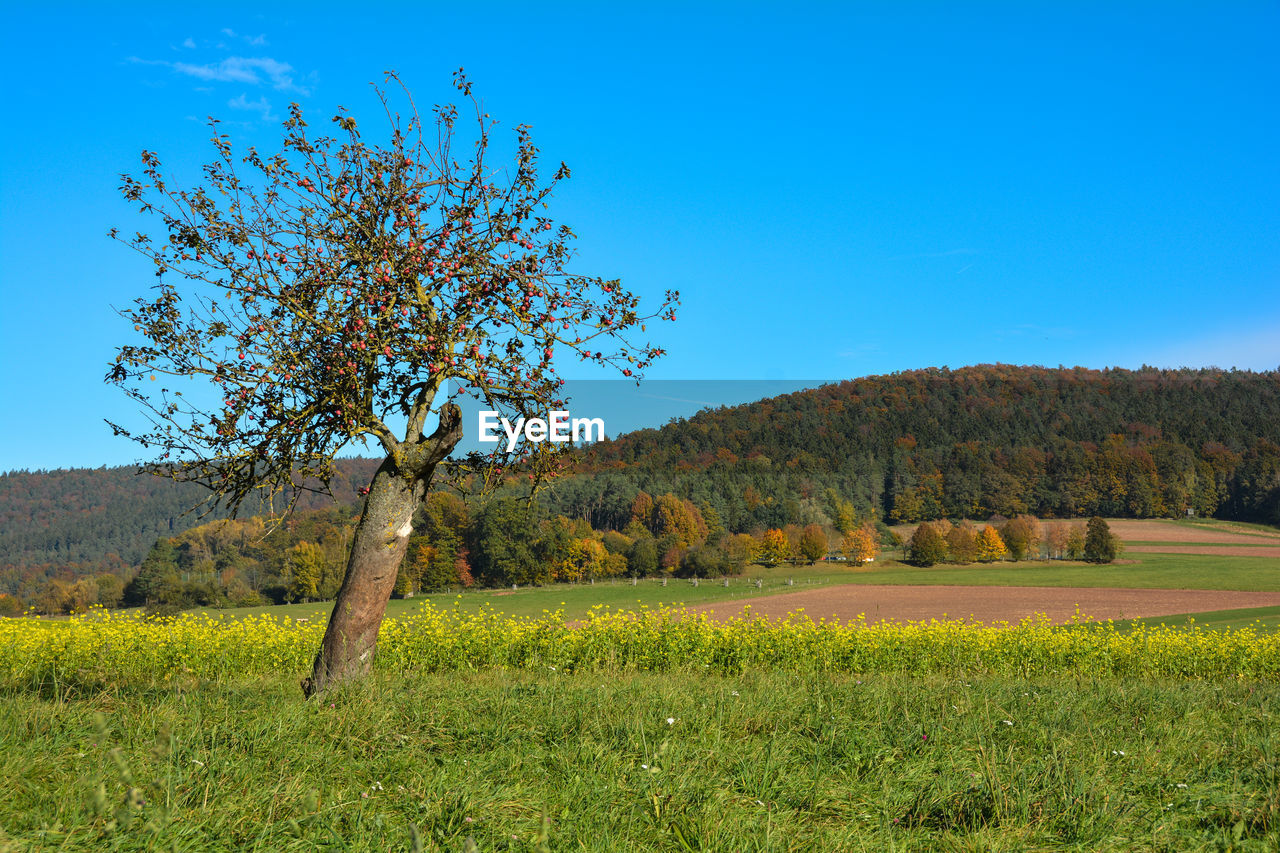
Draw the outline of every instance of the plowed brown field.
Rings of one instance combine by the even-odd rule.
[[[1192,545],[1171,543],[1167,545],[1126,545],[1124,549],[1125,553],[1166,553],[1229,556],[1280,557],[1280,546],[1212,545]]]
[[[1240,527],[1231,527],[1226,524],[1206,525],[1181,524],[1170,520],[1148,519],[1109,519],[1108,524],[1112,532],[1124,543],[1149,543],[1125,545],[1125,551],[1136,553],[1170,553],[1232,556],[1280,557],[1280,531],[1270,531]],[[896,525],[894,529],[905,541],[913,535],[916,525]],[[1055,520],[1043,520],[1042,525],[1060,523]],[[973,522],[980,528],[985,522]]]
[[[1171,521],[1124,519],[1114,519],[1107,522],[1113,533],[1123,541],[1143,541],[1147,542],[1254,545],[1280,545],[1280,533],[1246,528],[1233,528],[1180,524]]]

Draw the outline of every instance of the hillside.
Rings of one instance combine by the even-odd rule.
[[[830,525],[841,513],[905,523],[944,516],[977,518],[1030,512],[1042,517],[1108,516],[1138,518],[1196,516],[1280,523],[1280,374],[1215,370],[1094,370],[986,365],[955,370],[931,369],[858,379],[733,407],[724,407],[591,446],[580,454],[573,470],[540,498],[547,512],[585,519],[598,529],[626,527],[638,491],[687,497],[733,533],[815,522]],[[126,467],[0,474],[0,592],[17,592],[49,578],[113,572],[123,576],[139,564],[158,536],[174,536],[199,522],[184,511],[204,497],[200,488],[137,475]],[[340,505],[355,505],[376,464],[371,460],[342,460],[334,489]],[[320,508],[330,502],[310,495],[303,508]]]
[[[201,487],[138,474],[133,466],[0,473],[0,592],[18,593],[20,587],[38,584],[52,577],[107,573],[122,574],[139,564],[159,536],[173,536],[221,514],[201,519],[197,512],[188,512],[209,494]],[[359,499],[356,489],[368,483],[377,462],[363,459],[338,460],[339,477],[331,484],[338,504],[355,505]],[[322,495],[304,494],[298,504],[307,510],[333,505],[333,501]]]
[[[548,498],[555,510],[586,517],[599,527],[624,524],[634,490],[676,494],[713,507],[730,530],[804,522],[835,511],[837,503],[849,500],[859,512],[899,523],[946,516],[981,517],[1029,512],[1042,516],[1174,517],[1188,514],[1280,523],[1280,374],[1215,370],[1098,370],[985,365],[954,370],[932,369],[861,378],[744,405],[708,410],[660,429],[639,431],[589,448],[575,472]]]

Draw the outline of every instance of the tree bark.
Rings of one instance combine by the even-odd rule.
[[[436,465],[451,451],[461,437],[461,425],[456,406],[441,412],[441,426],[419,446],[389,455],[374,475],[353,540],[346,574],[339,591],[311,676],[302,680],[302,690],[308,698],[336,684],[366,676],[372,669],[379,630],[413,529],[413,516],[425,497]]]

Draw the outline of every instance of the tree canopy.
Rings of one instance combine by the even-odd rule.
[[[493,408],[524,416],[559,404],[558,353],[614,367],[624,376],[638,376],[663,350],[632,338],[653,317],[674,317],[674,292],[657,310],[641,316],[638,299],[615,280],[570,272],[572,230],[547,216],[547,201],[570,170],[562,163],[547,182],[539,178],[539,154],[525,125],[516,126],[513,168],[505,172],[485,162],[495,126],[460,70],[453,82],[474,113],[473,136],[463,140],[456,106],[436,106],[425,123],[413,107],[403,119],[380,90],[389,125],[387,143],[372,144],[345,109],[333,117],[337,136],[313,135],[299,105],[291,105],[280,152],[268,157],[251,148],[240,156],[213,120],[215,160],[204,168],[205,184],[182,190],[165,177],[157,153],[142,153],[142,177],[122,176],[122,195],[163,222],[165,238],[112,233],[151,260],[158,280],[150,293],[122,311],[142,340],[122,346],[108,375],[150,414],[150,430],[111,426],[159,453],[152,471],[209,486],[217,500],[233,508],[256,492],[294,495],[333,476],[333,455],[353,441],[374,440],[402,467],[421,468],[442,458],[429,438],[439,393],[449,379],[476,391]],[[213,400],[192,391],[192,378],[209,383],[218,391]]]

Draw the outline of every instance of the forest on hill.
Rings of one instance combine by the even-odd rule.
[[[1179,517],[1189,514],[1280,524],[1280,373],[1195,369],[1098,370],[984,365],[953,370],[929,369],[851,380],[744,405],[707,410],[657,429],[643,430],[586,448],[574,469],[546,498],[550,510],[606,527],[624,525],[634,492],[672,493],[715,508],[726,527],[734,532],[820,520],[826,495],[832,491],[851,503],[856,514],[894,522],[1031,513],[1041,517]]]
[[[127,579],[160,537],[171,537],[226,513],[216,512],[202,518],[199,511],[189,512],[206,498],[208,491],[194,484],[180,484],[157,476],[139,475],[133,466],[43,471],[16,471],[0,474],[0,592],[17,593],[56,577],[67,579],[88,575],[114,574]],[[358,489],[367,484],[378,463],[367,459],[338,459],[339,474],[331,485],[339,506],[357,507],[359,503]],[[307,492],[299,498],[299,508],[309,510],[334,506],[332,498]],[[240,514],[253,515],[251,506]]]
[[[1280,373],[1215,370],[1096,370],[986,365],[955,370],[933,369],[862,378],[733,407],[722,407],[585,448],[572,457],[569,469],[538,497],[534,519],[507,519],[502,523],[538,526],[562,516],[576,539],[591,539],[586,530],[636,533],[636,502],[640,495],[671,496],[710,527],[728,534],[761,536],[764,531],[821,527],[833,537],[865,524],[1032,514],[1041,518],[1209,516],[1280,524]],[[128,467],[0,474],[0,591],[29,598],[49,580],[113,574],[127,581],[159,540],[176,538],[205,519],[182,512],[205,496],[200,488],[137,475]],[[278,581],[283,557],[262,552],[273,540],[224,552],[212,539],[172,564],[197,575],[237,567],[252,592],[263,589],[250,562]],[[325,513],[334,531],[343,527],[377,464],[374,460],[341,460],[332,500],[308,494],[300,508]],[[429,559],[435,573],[455,574],[456,543]],[[337,533],[306,540],[326,549],[326,562],[336,562]],[[305,539],[294,535],[279,540],[285,550]],[[483,520],[483,500],[469,515]],[[497,497],[519,496],[514,485]],[[332,566],[321,585],[333,585]]]

